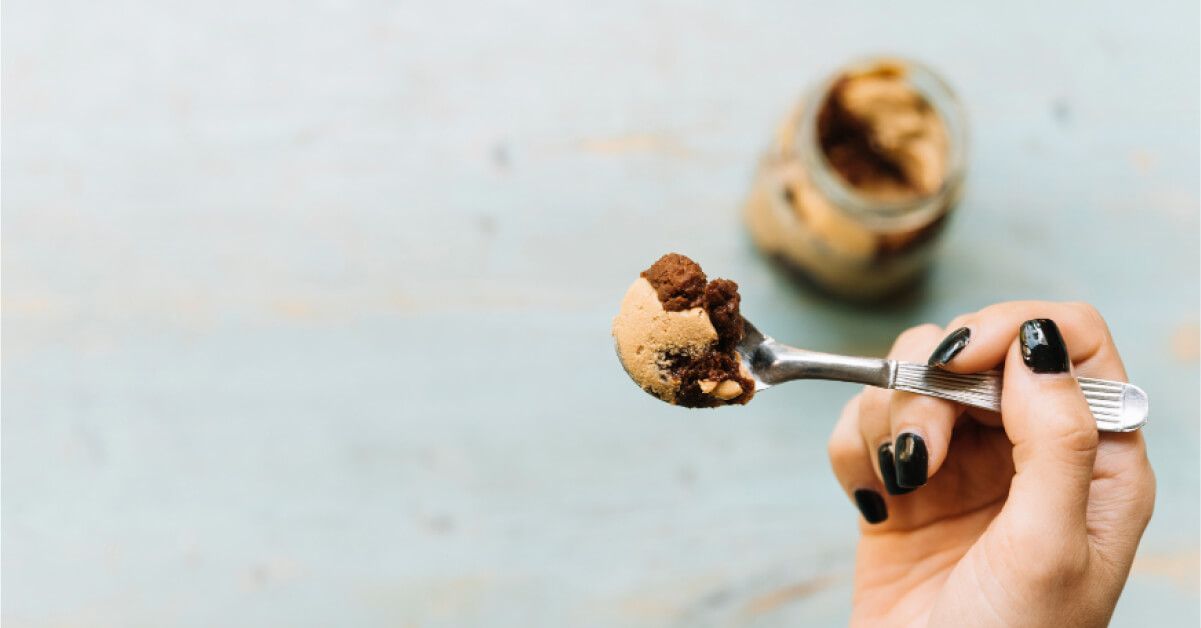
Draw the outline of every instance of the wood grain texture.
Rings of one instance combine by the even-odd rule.
[[[823,442],[851,387],[805,383],[770,391],[746,408],[694,413],[660,404],[631,386],[615,361],[607,325],[629,280],[663,251],[678,250],[742,285],[744,311],[779,338],[819,350],[881,355],[900,329],[1017,297],[1093,301],[1109,319],[1129,371],[1154,400],[1147,438],[1159,481],[1159,503],[1114,625],[1197,626],[1198,618],[1198,133],[1198,4],[1008,3],[1003,10],[976,3],[656,2],[195,2],[11,0],[3,18],[3,622],[5,626],[743,626],[840,625],[848,616],[856,514],[828,472]],[[906,302],[878,311],[843,307],[793,285],[753,252],[737,215],[759,152],[801,88],[841,61],[872,51],[897,51],[937,66],[959,91],[972,119],[972,155],[967,194],[925,290]]]

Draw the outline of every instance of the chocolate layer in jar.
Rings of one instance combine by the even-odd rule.
[[[962,112],[950,89],[930,70],[915,63],[888,59],[873,59],[842,69],[809,93],[781,126],[775,142],[762,161],[745,209],[749,230],[760,248],[803,274],[826,291],[853,300],[870,301],[890,296],[914,284],[929,266],[938,236],[960,195],[965,167],[966,130]]]

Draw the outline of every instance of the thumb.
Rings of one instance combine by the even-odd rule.
[[[1002,398],[1002,420],[1007,436],[1012,443],[1015,474],[1005,508],[1013,523],[1035,535],[1061,541],[1085,533],[1086,510],[1098,443],[1096,424],[1076,380],[1072,375],[1068,350],[1056,324],[1050,319],[1032,319],[1021,324],[1017,341],[1011,345],[1005,364]]]

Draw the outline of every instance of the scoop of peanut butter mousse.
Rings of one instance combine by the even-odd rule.
[[[686,256],[669,252],[645,270],[627,291],[612,327],[618,354],[623,366],[632,379],[647,392],[666,402],[687,407],[710,407],[747,403],[754,394],[754,383],[735,351],[744,334],[737,283],[726,279],[708,281],[700,266]]]

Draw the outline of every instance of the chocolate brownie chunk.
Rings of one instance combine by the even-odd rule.
[[[706,277],[700,266],[687,257],[676,253],[667,253],[641,274],[654,288],[665,310],[670,311],[682,311],[700,305],[703,298],[706,285]]]

